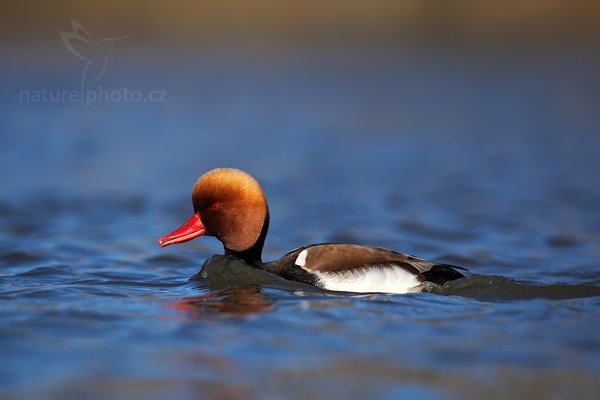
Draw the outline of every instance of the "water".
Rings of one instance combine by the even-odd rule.
[[[167,90],[166,104],[30,104],[18,102],[17,91],[39,87],[76,88],[78,70],[65,60],[61,67],[42,71],[32,63],[3,65],[0,169],[2,196],[0,203],[0,389],[6,398],[200,398],[367,398],[595,398],[600,388],[600,206],[599,70],[594,55],[496,58],[413,54],[342,55],[322,54],[275,59],[220,55],[192,58],[181,55],[157,58],[120,54],[105,86]],[[246,169],[261,182],[270,204],[272,222],[263,258],[271,260],[302,244],[330,241],[353,242],[382,246],[469,268],[469,278],[441,287],[429,285],[426,293],[401,295],[331,293],[284,281],[236,263],[205,271],[206,279],[189,280],[209,257],[222,251],[217,241],[208,237],[161,250],[155,241],[191,216],[190,191],[197,176],[216,165]]]

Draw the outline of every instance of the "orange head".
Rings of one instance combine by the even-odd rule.
[[[261,237],[263,242],[268,222],[268,209],[266,199],[258,182],[248,174],[240,170],[227,168],[218,168],[210,171],[201,176],[194,187],[192,195],[194,214],[185,224],[175,231],[159,239],[160,246],[164,247],[171,244],[184,242],[203,235],[213,236],[222,242],[226,250],[237,252],[242,252],[254,248]],[[261,242],[259,252],[263,249]]]

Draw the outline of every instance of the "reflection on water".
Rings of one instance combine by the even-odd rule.
[[[179,299],[170,305],[174,309],[188,314],[192,317],[197,317],[207,313],[218,313],[242,316],[260,312],[269,311],[272,307],[272,301],[261,292],[259,288],[236,288],[208,294]]]
[[[473,276],[439,285],[429,282],[425,282],[422,288],[423,292],[449,296],[460,296],[485,301],[501,301],[542,299],[555,300],[564,300],[600,296],[600,287],[591,285],[538,285],[515,281],[504,277],[492,276]],[[231,276],[236,284],[231,288],[196,296],[182,298],[170,303],[169,308],[188,314],[192,318],[201,318],[203,314],[212,314],[217,313],[236,316],[243,316],[271,310],[276,299],[272,299],[269,295],[264,293],[259,282],[251,280],[244,280],[244,284],[235,274]],[[362,298],[371,298],[386,294],[357,294],[342,292],[334,292],[315,289],[309,289],[308,295],[315,297],[340,296],[350,296]],[[332,300],[319,300],[313,299],[313,306],[317,304],[329,306],[338,306],[343,303]],[[307,295],[305,285],[297,285],[295,295]],[[291,289],[296,284],[290,281],[286,288]]]
[[[571,60],[461,60],[405,54],[336,58],[330,54],[257,65],[250,60],[210,60],[179,66],[159,86],[169,89],[168,105],[105,105],[88,111],[59,104],[16,104],[3,98],[0,157],[3,193],[0,203],[0,390],[10,396],[30,398],[163,398],[168,396],[190,398],[371,398],[570,398],[596,398],[600,390],[600,273],[600,188],[596,182],[600,166],[595,61],[571,66]],[[263,258],[270,261],[303,244],[333,241],[354,242],[385,247],[468,268],[469,277],[441,286],[425,284],[425,293],[398,295],[326,292],[275,277],[222,255],[217,241],[208,237],[160,250],[155,241],[192,212],[189,191],[199,174],[218,165],[246,169],[259,179],[269,201],[272,222]],[[3,84],[24,85],[30,78],[20,71],[8,71]],[[129,83],[148,84],[140,71],[161,75],[145,65],[131,74]]]

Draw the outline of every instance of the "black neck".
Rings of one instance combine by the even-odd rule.
[[[269,222],[270,218],[268,208],[266,215],[260,235],[258,239],[252,247],[246,250],[240,251],[236,251],[224,248],[226,255],[232,255],[242,260],[250,265],[257,266],[257,267],[262,266],[262,252],[264,244],[267,234],[269,226]]]

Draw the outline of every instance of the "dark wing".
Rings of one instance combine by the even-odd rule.
[[[307,271],[336,271],[355,268],[368,265],[391,263],[399,264],[408,269],[413,270],[416,274],[420,274],[430,270],[435,263],[409,255],[382,248],[368,246],[348,244],[318,244],[300,248],[292,251],[283,257],[288,263],[292,263]]]
[[[465,270],[464,268],[443,264],[437,264],[420,258],[386,249],[368,246],[347,244],[316,244],[299,248],[291,251],[278,260],[263,264],[260,268],[289,279],[313,285],[317,284],[315,276],[312,272],[317,271],[341,271],[359,268],[365,266],[374,266],[385,267],[394,265],[401,267],[425,280],[439,284],[465,277],[455,269]]]

